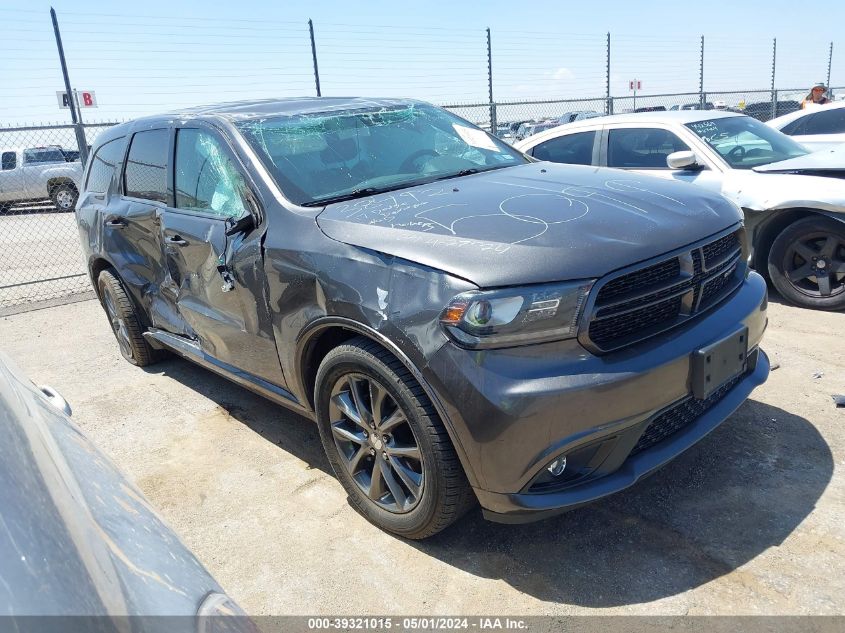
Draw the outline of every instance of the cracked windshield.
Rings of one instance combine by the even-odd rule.
[[[243,122],[238,127],[255,149],[286,196],[299,205],[316,206],[459,176],[526,163],[527,159],[519,152],[480,129],[438,108],[417,104],[392,108],[382,108],[334,113],[301,114]]]

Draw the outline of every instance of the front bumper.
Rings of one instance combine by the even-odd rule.
[[[731,415],[769,374],[769,362],[758,346],[766,326],[767,295],[764,279],[751,272],[740,288],[723,303],[678,331],[671,331],[628,348],[600,356],[590,354],[575,341],[500,350],[467,351],[448,344],[430,359],[426,377],[442,402],[472,485],[488,519],[506,522],[532,521],[587,503],[626,488],[683,452]],[[687,407],[696,414],[672,433],[650,446],[640,447],[638,441],[653,422],[682,403],[695,403],[691,396],[692,353],[730,334],[742,325],[748,330],[747,371],[724,388],[713,401]],[[556,456],[571,455],[598,445],[602,446],[588,475],[562,486],[537,486],[538,477]]]

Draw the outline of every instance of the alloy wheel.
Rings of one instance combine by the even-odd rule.
[[[783,265],[784,274],[792,286],[800,292],[809,296],[825,298],[845,292],[845,241],[839,236],[824,232],[814,232],[803,235],[792,242],[786,249]]]
[[[107,289],[103,294],[104,304],[111,326],[119,344],[120,349],[124,356],[128,358],[133,358],[133,352],[127,326],[124,319],[118,314],[113,298]]]
[[[71,192],[67,189],[63,189],[58,191],[56,195],[56,204],[61,210],[65,210],[69,209],[73,206],[74,202],[73,196]]]
[[[331,430],[334,441],[344,465],[361,491],[378,506],[395,513],[408,513],[418,504],[425,484],[422,453],[405,413],[383,385],[371,377],[358,373],[348,373],[340,377],[332,389],[329,408]]]

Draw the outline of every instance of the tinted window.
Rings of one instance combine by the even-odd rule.
[[[142,131],[133,136],[125,168],[125,178],[124,189],[127,196],[152,200],[167,203],[168,129]]]
[[[537,159],[560,163],[587,165],[592,164],[593,149],[596,132],[591,131],[572,134],[552,139],[537,145],[533,150],[532,155]]]
[[[245,187],[244,179],[220,142],[212,135],[203,131],[194,129],[182,129],[177,132],[176,147],[175,174],[176,206],[181,209],[202,211],[225,217],[240,217],[247,212],[242,198]]]
[[[798,118],[784,126],[780,131],[784,134],[791,136],[795,135],[799,135],[804,133],[803,131],[809,117],[805,116]]]
[[[635,129],[620,129],[610,130],[608,141],[608,156],[607,163],[609,167],[649,169],[668,169],[666,157],[673,152],[689,150],[688,146],[673,133],[666,130],[654,128],[639,128]]]
[[[24,152],[24,163],[29,164],[66,162],[65,156],[60,149],[26,149]]]
[[[12,170],[16,168],[16,152],[2,152],[2,170]]]
[[[836,108],[817,112],[808,116],[806,125],[801,133],[806,135],[833,134],[841,133],[845,132],[845,108]]]
[[[94,156],[91,160],[91,165],[86,190],[97,193],[104,193],[108,190],[114,174],[116,167],[122,157],[122,152],[124,145],[122,142],[123,136],[106,143],[99,148]]]

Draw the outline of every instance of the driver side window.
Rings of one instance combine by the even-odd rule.
[[[192,211],[199,211],[225,218],[239,218],[248,212],[244,202],[245,181],[219,140],[203,130],[186,128],[177,130],[175,172],[176,208]]]

